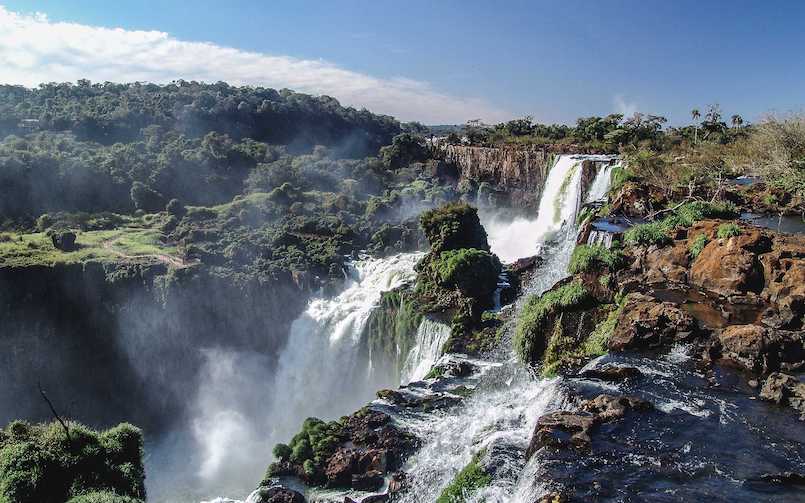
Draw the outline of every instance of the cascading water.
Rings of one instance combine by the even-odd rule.
[[[536,255],[539,251],[540,245],[551,238],[564,225],[572,225],[581,202],[582,186],[582,163],[589,160],[598,163],[610,163],[615,157],[600,155],[560,155],[550,170],[541,196],[538,213],[534,219],[517,218],[513,220],[504,222],[499,218],[485,218],[484,225],[487,231],[492,250],[506,264],[521,258]],[[599,200],[607,192],[612,167],[608,164],[600,168],[588,194],[588,201],[592,196]]]
[[[401,373],[400,382],[404,384],[423,379],[441,355],[441,349],[450,336],[450,326],[423,317],[423,319],[418,327],[415,345],[410,351],[406,359]]]
[[[261,376],[264,380],[259,387],[244,377],[253,374],[249,369],[241,366],[244,360],[213,352],[208,355],[208,382],[199,395],[200,411],[195,421],[196,439],[204,458],[201,462],[200,477],[209,481],[208,485],[227,492],[248,487],[260,479],[268,461],[266,455],[275,443],[288,441],[298,430],[303,420],[310,416],[332,419],[355,410],[371,399],[377,389],[396,385],[396,381],[368,380],[368,362],[363,356],[360,345],[364,327],[382,292],[393,289],[415,278],[414,265],[423,256],[417,252],[380,259],[365,258],[351,265],[343,291],[334,298],[318,298],[310,302],[306,311],[293,323],[288,341],[280,354],[275,373]],[[249,400],[236,400],[237,390],[246,388],[260,389],[260,396],[251,396]],[[230,482],[236,475],[238,480],[249,480],[236,486]],[[251,449],[259,450],[255,456],[243,452]]]
[[[505,339],[501,345],[502,354],[496,366],[483,376],[474,393],[458,412],[440,416],[435,415],[411,424],[411,429],[426,441],[422,449],[409,460],[406,467],[411,488],[402,498],[403,502],[435,501],[452,479],[477,455],[484,471],[492,476],[492,482],[466,501],[506,502],[511,500],[525,465],[523,455],[538,417],[547,411],[564,406],[565,398],[556,380],[536,379],[520,364],[510,350],[511,342]],[[513,249],[495,239],[501,234],[490,232],[490,243],[493,250],[500,253],[501,247],[523,255],[507,257],[518,258],[540,251],[544,261],[525,291],[531,294],[541,294],[565,276],[576,238],[575,217],[582,194],[581,167],[584,156],[561,156],[552,170],[542,195],[539,214],[527,233],[516,236],[518,240],[543,244],[532,248]],[[598,175],[602,180],[603,192],[607,191],[609,178],[601,169]]]
[[[586,197],[586,202],[588,203],[601,201],[605,199],[609,189],[612,172],[613,169],[620,166],[620,164],[609,162],[601,167],[600,167]]]

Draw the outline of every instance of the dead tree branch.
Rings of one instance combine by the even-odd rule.
[[[54,406],[51,401],[47,396],[45,392],[41,386],[41,382],[37,382],[38,388],[41,395],[46,402],[56,420],[60,423],[64,430],[69,443],[72,444],[72,441],[69,429],[66,423],[62,419],[56,411]]]

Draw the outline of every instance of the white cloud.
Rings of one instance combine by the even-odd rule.
[[[623,114],[624,117],[632,117],[635,113],[639,111],[638,103],[627,101],[623,95],[617,95],[614,99],[614,104],[615,112],[618,113]]]
[[[117,82],[145,81],[163,83],[178,79],[212,82],[224,81],[237,85],[256,85],[278,88],[286,87],[300,92],[331,95],[346,105],[369,108],[373,112],[393,115],[401,120],[416,120],[427,124],[446,123],[462,123],[469,119],[480,117],[489,122],[505,121],[511,115],[480,99],[457,97],[437,91],[424,82],[401,78],[384,79],[344,69],[323,60],[306,60],[244,51],[204,42],[190,42],[178,40],[163,32],[114,29],[52,21],[42,14],[28,15],[14,13],[0,6],[0,83],[17,84],[32,87],[44,82],[73,81],[83,78],[96,82],[110,81]]]

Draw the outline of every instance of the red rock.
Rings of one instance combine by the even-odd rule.
[[[627,297],[613,333],[609,341],[609,348],[615,351],[622,351],[628,349],[641,349],[657,347],[679,341],[688,340],[697,334],[697,327],[693,318],[686,312],[671,302],[661,302],[644,294],[636,293],[631,293]]]

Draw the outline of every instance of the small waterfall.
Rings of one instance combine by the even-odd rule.
[[[587,244],[592,245],[598,245],[603,246],[607,248],[611,248],[613,240],[614,234],[610,232],[596,230],[592,230],[589,235],[587,240]]]
[[[619,164],[611,162],[600,167],[592,184],[589,191],[585,202],[589,203],[601,201],[605,199],[609,189],[612,171],[614,168],[619,166]]]
[[[451,330],[449,326],[423,317],[417,331],[415,344],[408,354],[402,369],[400,381],[403,384],[423,379],[441,355],[441,349],[450,336]]]
[[[587,160],[597,163],[610,163],[616,157],[601,155],[560,155],[549,172],[540,201],[538,213],[534,219],[520,218],[505,220],[497,216],[484,216],[484,225],[487,231],[492,251],[500,257],[503,262],[509,263],[521,258],[536,255],[539,251],[540,245],[549,239],[561,229],[563,225],[572,225],[581,204],[582,184],[582,163]],[[612,166],[607,164],[599,170],[589,192],[588,199],[594,196],[597,200],[604,197],[608,188]]]

